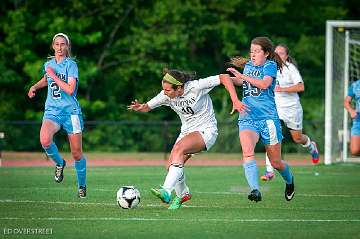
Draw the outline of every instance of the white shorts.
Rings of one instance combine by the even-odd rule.
[[[206,128],[197,130],[190,132],[183,133],[183,132],[180,133],[175,143],[176,143],[184,137],[189,134],[193,132],[199,132],[201,135],[204,141],[206,146],[206,150],[208,150],[213,146],[216,141],[218,134],[218,132],[217,127],[208,127],[210,128]]]
[[[299,103],[298,105],[290,107],[280,108],[282,107],[277,107],[277,109],[279,116],[280,119],[283,120],[287,128],[295,130],[302,130],[303,126],[303,110],[301,105]]]

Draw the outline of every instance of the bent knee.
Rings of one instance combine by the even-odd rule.
[[[42,137],[41,139],[40,137],[40,142],[43,148],[49,148],[52,142],[52,139],[47,137]]]
[[[171,152],[171,154],[182,155],[184,155],[184,150],[181,144],[180,143],[176,143],[178,144],[175,144]]]
[[[246,161],[252,160],[255,159],[255,155],[254,152],[243,152],[243,160]]]
[[[294,137],[292,138],[293,140],[296,144],[300,144],[303,143],[302,137]]]
[[[73,159],[77,161],[80,160],[81,160],[82,156],[82,151],[81,150],[77,150],[72,152],[71,152]]]

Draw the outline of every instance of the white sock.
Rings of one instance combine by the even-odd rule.
[[[271,164],[267,154],[266,152],[266,170],[267,172],[271,172],[274,173],[274,169]]]
[[[310,138],[307,136],[306,135],[307,139],[307,140],[305,144],[303,145],[302,146],[308,149],[308,150],[311,154],[315,149],[314,146],[311,142]]]
[[[182,164],[180,165],[170,165],[166,178],[162,187],[171,195],[172,190],[173,190],[175,185],[183,174],[183,166]]]
[[[176,184],[174,190],[175,188],[176,196],[178,197],[182,197],[182,195],[186,194],[184,193],[189,193],[189,189],[185,182],[185,174],[183,174],[182,177],[181,176],[179,180]]]

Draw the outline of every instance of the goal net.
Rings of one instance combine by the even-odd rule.
[[[360,79],[360,21],[327,21],[326,30],[326,68],[325,117],[325,164],[330,164],[336,162],[360,162],[360,158],[351,157],[349,153],[349,143],[350,137],[351,119],[343,104],[344,100],[347,95],[349,85],[356,79]]]

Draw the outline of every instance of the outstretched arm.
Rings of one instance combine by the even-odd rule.
[[[232,80],[229,75],[225,74],[221,74],[220,76],[219,74],[220,81],[224,86],[229,93],[233,104],[233,107],[231,113],[232,115],[235,110],[239,112],[246,111],[248,110],[248,107],[239,100],[237,94]]]
[[[149,112],[151,110],[147,103],[139,103],[135,98],[135,100],[131,102],[132,103],[128,106],[128,110],[130,110],[138,112]]]
[[[352,99],[352,97],[348,96],[345,98],[344,105],[345,109],[350,113],[351,117],[352,118],[354,119],[357,115],[357,114],[356,110],[352,108],[350,104]]]
[[[237,79],[241,79],[246,81],[250,83],[252,85],[260,89],[266,89],[271,85],[273,78],[270,76],[264,76],[264,78],[262,80],[253,78],[243,74],[239,72],[234,68],[228,68],[227,71],[229,71],[235,75]]]
[[[38,82],[31,86],[28,92],[28,96],[29,98],[33,98],[35,96],[35,92],[39,89],[43,88],[43,87],[47,86],[47,81],[45,76],[43,76]]]
[[[281,87],[278,85],[277,84],[274,90],[275,92],[279,92],[292,93],[303,92],[304,90],[304,84],[302,83],[298,83],[298,84],[288,87]]]

